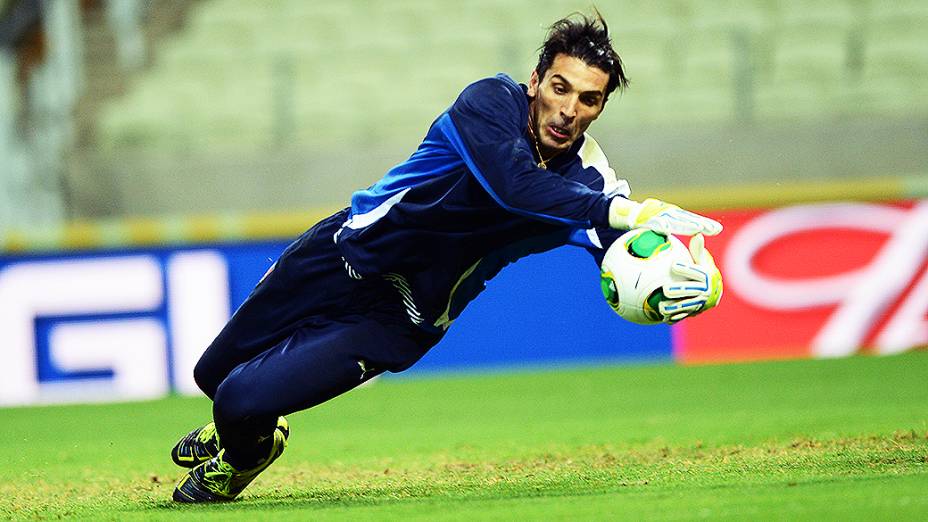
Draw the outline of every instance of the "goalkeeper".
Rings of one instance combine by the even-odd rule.
[[[312,407],[345,392],[383,372],[398,372],[408,368],[436,344],[463,309],[504,266],[528,255],[571,244],[588,248],[599,263],[605,250],[623,230],[639,227],[680,235],[718,234],[722,227],[717,222],[657,200],[631,201],[627,182],[618,178],[597,143],[585,131],[600,115],[611,93],[628,85],[622,62],[611,43],[605,21],[597,17],[568,17],[552,25],[527,85],[521,85],[502,74],[472,83],[433,123],[418,150],[369,188],[354,193],[349,207],[317,223],[287,248],[205,352],[194,370],[195,381],[213,401],[213,421],[183,437],[171,451],[175,463],[192,469],[179,481],[172,498],[182,502],[230,501],[283,452],[290,429],[283,415]],[[696,284],[676,288],[661,306],[669,321],[677,321],[716,305],[722,284],[710,255],[700,248],[694,265],[676,267]]]

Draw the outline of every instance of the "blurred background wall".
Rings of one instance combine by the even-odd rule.
[[[471,81],[502,71],[526,82],[549,23],[571,12],[590,10],[584,1],[295,0],[1,0],[0,17],[0,232],[85,219],[299,211],[343,206],[353,190],[368,185],[413,151],[431,121]],[[852,185],[870,179],[869,197],[881,196],[872,180],[886,180],[887,197],[897,197],[898,180],[916,186],[928,177],[928,3],[921,0],[671,0],[655,2],[605,0],[598,2],[633,83],[629,91],[613,98],[591,131],[636,193],[702,193],[720,183],[729,188],[767,183],[770,197],[789,193],[794,182],[822,181]]]

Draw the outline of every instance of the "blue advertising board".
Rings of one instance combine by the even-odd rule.
[[[24,404],[92,400],[118,400],[158,397],[170,392],[198,393],[190,372],[200,354],[284,248],[286,242],[266,241],[197,246],[145,248],[0,257],[0,327],[8,339],[0,349],[0,404]],[[505,269],[451,327],[444,340],[403,376],[450,370],[537,367],[541,365],[671,359],[671,329],[665,325],[642,327],[620,320],[604,302],[599,290],[598,272],[589,255],[581,249],[569,247],[529,257]]]

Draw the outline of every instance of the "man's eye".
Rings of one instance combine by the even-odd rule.
[[[589,106],[596,106],[597,102],[598,101],[594,98],[590,97],[585,97],[580,100],[586,105]]]
[[[554,87],[554,92],[557,94],[562,94],[566,93],[566,89],[563,86],[557,85],[555,86]]]

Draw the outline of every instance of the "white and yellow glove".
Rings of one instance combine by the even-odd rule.
[[[714,307],[719,303],[723,292],[722,276],[711,255],[705,248],[703,234],[697,234],[690,239],[689,248],[694,263],[675,262],[670,270],[675,274],[683,277],[687,280],[665,284],[662,289],[665,296],[669,300],[662,301],[659,306],[661,314],[667,318],[666,322],[672,324],[690,316],[696,315]]]
[[[621,197],[616,197],[611,200],[609,211],[610,228],[631,230],[637,228],[646,228],[662,234],[668,234],[692,236],[697,234],[716,235],[722,231],[722,225],[718,222],[709,218],[684,210],[677,206],[652,198],[647,199],[640,203]]]

